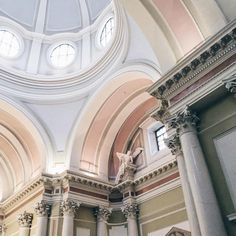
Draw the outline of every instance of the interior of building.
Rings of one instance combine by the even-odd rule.
[[[197,236],[236,236],[236,231],[236,128],[236,0],[20,0],[0,0],[0,236]]]

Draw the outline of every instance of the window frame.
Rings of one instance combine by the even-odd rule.
[[[12,29],[8,27],[2,26],[0,27],[0,31],[6,31],[10,33],[15,37],[18,42],[19,46],[19,49],[17,53],[13,56],[9,56],[1,54],[0,53],[0,57],[8,60],[12,60],[18,58],[23,53],[24,49],[24,43],[22,38],[19,33]]]
[[[161,125],[163,126],[157,128],[154,132],[156,140],[157,150],[158,152],[163,150],[164,148],[165,150],[165,144],[163,148],[161,148],[160,141],[162,140],[157,140],[163,136],[163,142],[164,144],[164,139],[168,137],[167,136],[166,129],[164,125]],[[164,132],[159,135],[157,133],[162,130],[164,129]]]
[[[101,50],[106,48],[110,45],[113,40],[113,39],[115,32],[116,27],[115,24],[116,24],[115,15],[112,13],[105,17],[104,19],[100,24],[98,29],[96,35],[95,43],[97,48]],[[112,17],[114,23],[113,30],[110,40],[107,42],[105,46],[102,45],[100,40],[101,38],[102,33],[104,29],[104,28],[108,22]]]
[[[66,40],[64,41],[60,41],[52,44],[49,48],[47,54],[47,60],[51,67],[53,67],[55,69],[59,69],[59,70],[61,69],[62,70],[67,68],[72,65],[75,61],[77,56],[78,56],[78,49],[75,43],[71,41]],[[73,60],[71,62],[64,66],[58,66],[54,64],[53,63],[51,59],[51,56],[54,50],[60,46],[62,45],[68,45],[72,46],[72,49],[73,47],[75,53],[74,56]]]

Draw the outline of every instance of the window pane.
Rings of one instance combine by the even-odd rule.
[[[1,56],[10,57],[8,58],[14,57],[19,53],[20,45],[19,41],[16,36],[12,33],[6,30],[0,30],[0,54]]]
[[[70,44],[60,44],[60,45],[54,48],[50,56],[50,59],[52,63],[55,67],[65,67],[67,66],[74,60],[75,56],[75,51],[74,47]]]

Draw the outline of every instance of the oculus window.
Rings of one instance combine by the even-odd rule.
[[[74,61],[76,54],[76,50],[74,46],[72,44],[68,43],[61,43],[61,44],[54,46],[50,54],[50,61],[53,66],[57,68],[63,68],[68,66]]]
[[[155,131],[156,142],[157,146],[157,150],[159,151],[164,149],[165,147],[166,149],[166,146],[164,142],[164,139],[167,138],[167,135],[165,126],[163,126],[161,127],[156,130]]]
[[[99,42],[101,46],[101,47],[105,47],[108,44],[112,37],[114,30],[114,17],[110,17],[106,22],[104,25],[100,34]]]
[[[19,55],[20,49],[20,42],[18,36],[10,31],[5,29],[0,29],[0,55],[7,58],[13,58]]]

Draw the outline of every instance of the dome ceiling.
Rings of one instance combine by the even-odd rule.
[[[31,31],[37,31],[37,24],[39,24],[38,19],[44,19],[44,26],[41,33],[49,34],[53,34],[63,32],[76,32],[86,27],[94,22],[101,13],[109,4],[111,0],[46,0],[23,0],[19,1],[11,0],[0,0],[0,16],[7,17],[17,22],[27,29]]]

